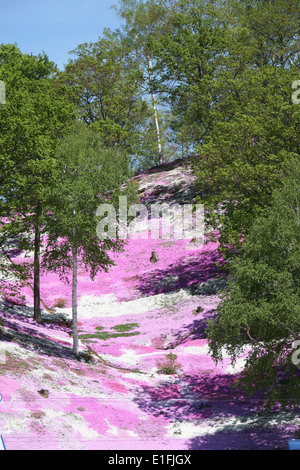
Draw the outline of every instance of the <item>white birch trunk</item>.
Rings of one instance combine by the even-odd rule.
[[[73,343],[73,351],[74,355],[78,356],[79,351],[78,344],[78,334],[77,311],[77,287],[78,267],[78,262],[77,257],[78,253],[75,234],[76,234],[75,228],[74,226],[73,233],[74,237],[72,249],[72,264],[73,268],[72,277],[72,321]],[[75,218],[76,213],[75,208],[73,208],[73,214]]]
[[[156,100],[155,95],[153,90],[152,79],[152,65],[151,58],[148,58],[148,70],[149,82],[151,91],[152,103],[154,114],[154,118],[156,130],[157,144],[158,148],[159,164],[163,163],[162,162],[162,149],[160,133],[157,110],[156,105]]]
[[[72,291],[72,321],[73,341],[73,352],[77,357],[78,355],[78,336],[77,313],[77,247],[73,245],[72,250],[72,258],[73,268]]]

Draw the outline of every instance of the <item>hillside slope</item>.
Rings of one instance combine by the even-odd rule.
[[[0,429],[7,449],[105,449],[110,450],[135,449],[173,450],[206,449],[264,449],[287,448],[287,439],[291,438],[300,421],[296,412],[274,412],[263,416],[260,411],[260,403],[231,390],[230,386],[243,366],[242,358],[232,367],[226,355],[223,363],[215,364],[209,355],[205,330],[209,318],[213,317],[219,301],[218,290],[226,283],[214,264],[221,260],[217,243],[190,244],[190,240],[148,239],[129,239],[125,251],[115,256],[115,266],[107,273],[100,273],[92,283],[86,271],[80,271],[78,286],[80,349],[87,352],[86,360],[76,361],[71,354],[71,285],[64,285],[55,273],[43,273],[41,283],[43,304],[52,308],[59,298],[66,301],[64,308],[55,308],[54,315],[43,309],[43,324],[37,325],[32,319],[32,290],[26,286],[22,291],[25,300],[2,299],[0,305],[1,330],[0,383],[1,402]],[[177,161],[136,175],[141,202],[149,208],[155,201],[169,204],[193,202],[196,194],[193,187],[194,178],[187,162]],[[178,368],[170,374],[160,373],[159,361],[166,362],[166,355],[171,353],[177,356]],[[158,261],[151,264],[150,259],[153,250],[158,254]],[[21,253],[14,260],[23,259]]]

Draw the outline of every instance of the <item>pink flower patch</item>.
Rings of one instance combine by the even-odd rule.
[[[128,391],[125,386],[115,381],[105,381],[104,380],[103,385],[107,387],[111,390],[116,391],[114,392],[128,393]]]
[[[3,402],[0,406],[3,406],[5,402],[8,402],[15,393],[20,387],[19,383],[15,380],[6,377],[0,376],[0,393],[2,396],[2,402]]]

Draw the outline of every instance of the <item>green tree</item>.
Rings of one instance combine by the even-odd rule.
[[[266,66],[261,70],[248,70],[244,76],[236,80],[232,87],[239,97],[235,103],[235,97],[225,99],[234,102],[226,108],[232,110],[232,116],[222,120],[223,110],[220,111],[220,118],[215,121],[214,130],[206,141],[198,150],[198,158],[195,165],[198,186],[202,194],[202,201],[206,204],[208,224],[220,231],[221,249],[224,255],[229,257],[239,249],[241,241],[248,231],[256,217],[269,203],[273,189],[280,185],[281,169],[286,162],[299,154],[300,109],[291,102],[292,84],[297,76],[297,71]]]
[[[232,256],[240,246],[240,241],[246,234],[258,214],[269,202],[273,189],[280,184],[280,171],[286,161],[299,154],[300,109],[291,101],[292,83],[299,77],[299,63],[298,59],[299,47],[297,36],[299,29],[299,5],[293,0],[285,1],[227,2],[228,12],[225,19],[229,34],[227,41],[228,54],[222,54],[217,72],[211,85],[214,102],[210,115],[213,126],[203,137],[201,144],[196,149],[199,156],[195,166],[198,179],[198,186],[202,193],[202,201],[206,204],[209,224],[220,231],[221,248],[225,256]]]
[[[125,242],[116,235],[115,239],[107,238],[100,240],[97,235],[96,231],[98,219],[96,212],[98,205],[107,201],[116,206],[119,195],[123,194],[128,195],[128,202],[135,200],[136,196],[135,191],[128,181],[130,175],[126,158],[117,149],[103,149],[101,139],[94,129],[78,122],[72,133],[65,137],[58,148],[57,155],[61,176],[52,188],[52,196],[50,200],[51,211],[47,221],[47,238],[42,260],[43,267],[60,273],[62,279],[68,283],[68,274],[72,271],[72,313],[73,335],[73,352],[78,357],[77,304],[77,287],[78,265],[81,264],[90,274],[92,280],[101,269],[107,271],[113,264],[108,252],[117,252],[122,250]]]
[[[195,150],[195,145],[202,144],[204,137],[210,133],[214,126],[212,111],[218,97],[214,87],[214,81],[221,66],[223,57],[228,53],[228,26],[223,16],[221,2],[204,2],[200,0],[172,0],[169,7],[168,24],[164,29],[164,34],[158,36],[154,34],[150,42],[155,64],[155,70],[158,89],[165,92],[166,101],[170,107],[173,118],[171,126],[178,143],[186,155]]]
[[[300,14],[299,2],[296,0],[242,0],[233,2],[231,10],[232,16],[239,19],[240,27],[246,29],[250,38],[249,45],[251,49],[251,60],[256,66],[261,67],[268,65],[285,68],[299,64],[300,54],[299,30]]]
[[[265,394],[266,403],[270,405],[280,402],[284,405],[299,405],[299,379],[300,371],[298,365],[293,362],[293,344],[300,339],[299,305],[300,304],[300,165],[298,158],[287,163],[281,186],[274,191],[270,206],[261,217],[257,218],[242,246],[240,257],[229,262],[231,274],[228,287],[217,310],[217,316],[209,325],[207,332],[211,354],[217,360],[221,360],[223,351],[227,350],[233,361],[241,354],[246,354],[246,363],[238,384],[250,394],[261,392]]]
[[[8,237],[19,240],[19,247],[23,249],[34,250],[34,320],[41,322],[40,299],[40,264],[41,234],[44,221],[44,212],[48,210],[45,204],[50,186],[57,176],[56,172],[55,153],[57,143],[68,131],[76,116],[76,109],[70,104],[66,88],[58,85],[55,79],[56,67],[45,55],[34,56],[22,53],[16,45],[2,45],[0,47],[0,76],[6,86],[6,104],[0,108],[0,190],[1,197],[0,208],[1,217],[9,216],[10,223],[1,226],[1,237],[2,243]],[[8,250],[2,244],[3,250]]]
[[[143,96],[141,85],[143,78],[139,70],[131,59],[126,42],[118,30],[113,32],[107,29],[97,42],[80,44],[71,54],[76,57],[70,60],[60,78],[73,92],[73,101],[77,105],[82,121],[96,129],[102,140],[104,147],[117,147],[126,150],[129,155],[137,153],[139,149],[142,134],[149,118],[149,108]]]
[[[239,241],[261,208],[268,202],[273,189],[279,183],[278,172],[282,163],[288,158],[299,153],[299,109],[291,103],[292,84],[299,76],[299,28],[300,12],[297,0],[256,1],[246,0],[227,0],[215,2],[198,0],[173,0],[168,27],[162,37],[153,36],[151,44],[154,56],[156,79],[160,88],[164,89],[174,117],[172,127],[178,143],[186,154],[194,152],[200,156],[195,161],[195,171],[198,177],[198,186],[207,209],[209,225],[222,231],[221,241],[223,252],[229,255],[233,245],[239,248]]]
[[[120,0],[118,6],[115,7],[119,15],[125,22],[123,28],[127,42],[130,46],[132,56],[139,69],[142,73],[143,79],[144,92],[149,96],[152,109],[153,124],[155,129],[156,157],[156,163],[161,164],[165,159],[164,153],[165,153],[164,145],[163,128],[160,113],[158,107],[158,100],[156,94],[157,87],[153,61],[154,57],[152,46],[153,36],[157,42],[162,38],[169,24],[168,17],[170,14],[170,6],[168,1],[148,0],[144,2],[139,0]]]

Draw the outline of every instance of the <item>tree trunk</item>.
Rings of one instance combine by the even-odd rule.
[[[152,63],[150,58],[148,58],[148,70],[149,82],[151,91],[152,103],[154,114],[154,120],[156,129],[156,133],[158,150],[159,164],[163,163],[162,162],[162,149],[160,131],[158,119],[158,117],[156,105],[156,100],[155,95],[153,90],[152,79]]]
[[[72,249],[73,267],[72,291],[72,320],[73,342],[73,352],[77,357],[78,355],[78,336],[77,313],[77,247],[73,245]]]
[[[42,322],[40,302],[40,259],[41,237],[41,228],[40,223],[41,207],[38,202],[36,211],[37,219],[35,227],[34,255],[34,316],[34,320],[38,323]]]

